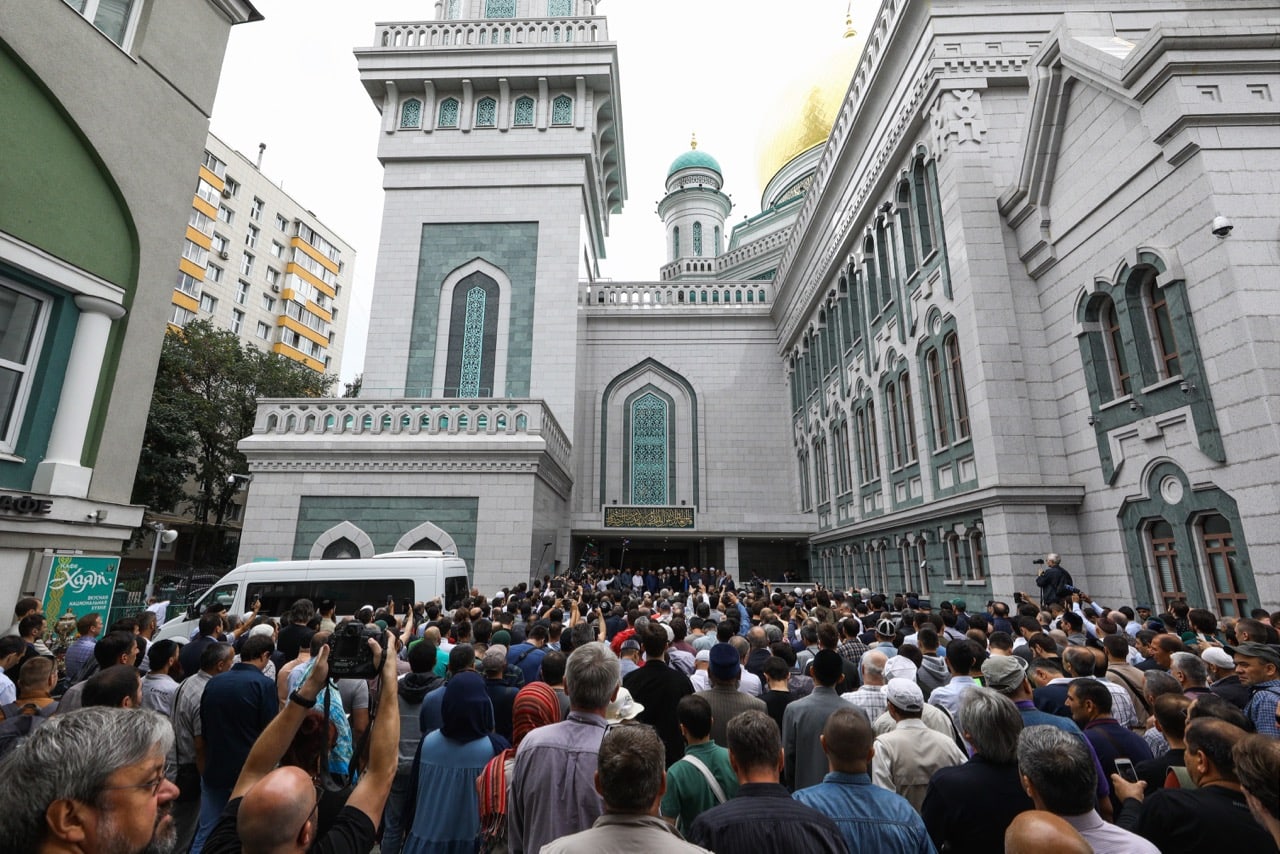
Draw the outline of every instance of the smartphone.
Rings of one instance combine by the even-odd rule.
[[[1120,757],[1115,760],[1115,765],[1117,773],[1128,782],[1135,783],[1140,782],[1134,765],[1130,759]]]

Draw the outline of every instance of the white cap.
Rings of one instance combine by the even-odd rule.
[[[885,689],[886,700],[901,711],[918,712],[923,710],[924,699],[922,691],[916,682],[901,678],[890,679]]]
[[[905,656],[896,654],[888,659],[883,669],[883,675],[887,682],[896,679],[903,679],[915,682],[918,670],[913,661]]]
[[[644,711],[644,706],[634,700],[629,690],[623,687],[619,687],[615,699],[609,703],[606,712],[606,719],[610,721],[620,721],[633,719]]]

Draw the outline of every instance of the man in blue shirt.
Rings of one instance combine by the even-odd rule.
[[[932,854],[935,850],[922,819],[905,798],[873,784],[868,772],[873,753],[874,733],[865,716],[855,709],[849,708],[832,712],[823,729],[821,739],[830,770],[819,784],[794,792],[794,799],[811,807],[835,821],[850,852],[875,851],[884,854]]]
[[[197,762],[204,761],[201,782],[201,805],[198,829],[192,847],[193,851],[199,852],[228,801],[238,776],[255,741],[280,710],[275,682],[262,674],[276,648],[270,637],[258,635],[247,639],[241,649],[240,662],[225,673],[209,680],[202,695],[200,712],[202,733],[197,742]]]
[[[546,647],[549,637],[548,627],[536,623],[529,631],[526,641],[511,646],[507,654],[507,663],[520,669],[524,677],[524,685],[540,680],[540,672],[541,663],[547,651]]]

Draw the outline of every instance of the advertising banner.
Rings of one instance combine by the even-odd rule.
[[[102,614],[105,623],[111,605],[120,563],[120,557],[57,555],[53,559],[49,574],[49,580],[43,598],[43,613],[47,615],[51,623],[70,609],[77,617],[96,611]]]

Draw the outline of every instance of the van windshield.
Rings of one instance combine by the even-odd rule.
[[[364,605],[372,605],[376,611],[385,606],[388,598],[393,596],[398,608],[405,599],[414,600],[416,593],[413,579],[312,580],[250,583],[247,588],[246,603],[251,605],[255,598],[260,602],[260,615],[280,617],[287,613],[296,600],[306,598],[317,606],[326,598],[335,602],[337,616],[351,616]]]

